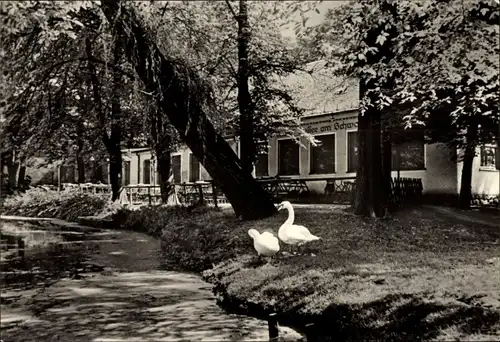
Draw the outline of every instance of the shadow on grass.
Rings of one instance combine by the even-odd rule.
[[[435,339],[449,328],[453,330],[453,337],[444,335],[445,340],[452,340],[456,338],[469,339],[471,335],[497,336],[500,325],[500,313],[483,307],[470,305],[450,305],[427,301],[414,295],[400,294],[387,296],[383,299],[360,305],[340,304],[332,304],[320,314],[307,314],[302,311],[304,305],[298,305],[290,308],[279,316],[279,322],[284,325],[289,326],[306,335],[309,342],[320,341],[357,341],[364,340],[403,341],[428,340]],[[232,299],[227,296],[218,304],[228,311],[234,313],[249,313],[253,316],[264,319],[274,310],[270,307],[265,309],[261,306],[250,303],[244,303],[237,299]]]
[[[369,340],[401,341],[416,340],[428,340],[437,338],[443,330],[453,326],[458,335],[489,334],[500,324],[500,314],[480,307],[464,306],[448,306],[440,304],[425,302],[416,296],[402,295],[394,296],[390,295],[381,300],[358,306],[346,305],[332,305],[327,308],[322,315],[316,318],[312,327],[307,333],[312,341],[329,341],[333,339],[344,341]]]

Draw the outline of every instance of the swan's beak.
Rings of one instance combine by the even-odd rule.
[[[283,209],[283,204],[279,203],[281,204],[278,204],[276,208],[277,208],[278,212],[279,211]]]

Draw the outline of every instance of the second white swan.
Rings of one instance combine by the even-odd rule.
[[[280,249],[279,242],[277,238],[273,234],[269,232],[264,232],[261,234],[255,229],[251,229],[247,232],[252,238],[254,243],[254,247],[257,252],[259,256],[264,256],[269,257],[275,255]]]

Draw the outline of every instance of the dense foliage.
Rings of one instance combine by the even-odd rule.
[[[476,119],[480,120],[481,132],[474,144],[492,141],[498,133],[499,71],[499,3],[491,0],[469,1],[454,0],[438,1],[385,1],[369,1],[353,2],[328,12],[323,23],[311,29],[315,33],[314,38],[308,41],[310,47],[315,47],[321,56],[327,59],[339,74],[359,77],[370,85],[362,104],[363,110],[373,105],[382,110],[411,102],[411,109],[403,119],[407,124],[434,124],[428,120],[430,114],[438,111],[440,116],[450,116],[453,125],[449,128],[455,133],[445,142],[452,142],[460,148],[466,144],[463,133],[471,125],[477,125]]]
[[[92,216],[100,212],[105,208],[109,198],[95,195],[75,192],[62,192],[50,190],[46,190],[42,188],[33,188],[23,193],[5,199],[3,203],[3,214],[8,215],[31,217],[37,217],[56,218],[75,222],[78,217],[83,216]]]

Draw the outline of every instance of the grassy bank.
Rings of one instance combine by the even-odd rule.
[[[278,312],[284,322],[300,329],[307,323],[314,322],[314,332],[322,336],[344,340],[374,339],[391,340],[426,339],[449,340],[497,340],[500,336],[500,262],[493,257],[500,257],[499,229],[445,216],[428,208],[406,210],[392,219],[365,221],[341,210],[296,209],[296,222],[308,226],[313,233],[323,237],[322,241],[311,244],[303,256],[280,257],[265,265],[256,265],[252,251],[225,261],[205,273],[205,278],[215,284],[215,290],[225,307],[236,312],[250,312],[257,316],[264,316],[273,311]],[[234,226],[232,235],[248,241],[246,231],[250,228],[275,231],[285,219],[284,213],[273,218]],[[226,243],[228,254],[232,249],[231,243]]]

